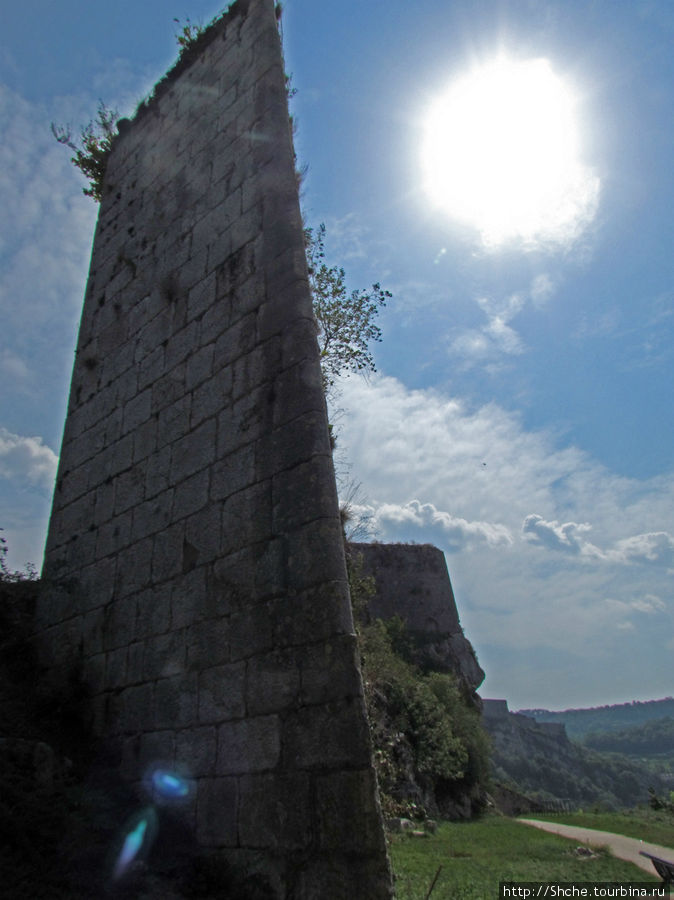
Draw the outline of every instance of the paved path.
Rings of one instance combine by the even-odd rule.
[[[616,857],[633,863],[651,875],[657,875],[650,860],[639,855],[639,851],[644,851],[668,860],[674,860],[674,849],[669,848],[628,837],[598,830],[530,819],[518,818],[517,821],[593,846],[608,846]]]

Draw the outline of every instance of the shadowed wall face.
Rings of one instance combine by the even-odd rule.
[[[95,732],[117,750],[124,777],[139,783],[151,761],[173,761],[187,768],[197,785],[186,813],[201,845],[222,848],[233,861],[263,872],[277,897],[389,897],[391,888],[357,659],[294,170],[281,51],[271,0],[239,0],[198,46],[198,54],[159,84],[154,99],[130,122],[123,122],[109,161],[90,268],[47,546],[45,571],[50,587],[42,593],[37,613],[38,646],[54,684],[81,664]]]

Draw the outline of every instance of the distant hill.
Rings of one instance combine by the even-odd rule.
[[[567,738],[564,723],[537,722],[521,713],[515,714],[509,712],[505,701],[484,700],[483,723],[491,739],[493,781],[516,790],[537,802],[555,801],[574,807],[596,804],[609,809],[629,807],[648,801],[648,788],[652,786],[659,793],[667,789],[658,773],[651,771],[634,758],[597,752]]]
[[[585,746],[601,751],[624,754],[630,756],[644,758],[649,757],[674,757],[674,717],[665,717],[646,722],[642,724],[619,730],[588,733],[584,739]]]
[[[667,717],[674,717],[674,698],[669,697],[664,699],[643,702],[637,701],[629,703],[583,709],[569,709],[562,711],[551,711],[543,709],[525,709],[517,711],[540,722],[563,723],[570,738],[581,739],[589,733],[608,732],[618,732],[650,721]]]

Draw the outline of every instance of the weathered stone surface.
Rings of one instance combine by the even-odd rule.
[[[274,897],[390,897],[391,887],[362,694],[306,262],[286,98],[286,86],[273,0],[237,0],[156,89],[154,99],[120,130],[108,162],[79,337],[46,554],[47,583],[34,620],[41,661],[55,684],[79,665],[89,694],[87,715],[126,779],[139,784],[156,762],[182,766],[197,782],[185,816],[199,843],[263,879]]]

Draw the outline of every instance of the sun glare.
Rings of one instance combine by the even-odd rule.
[[[572,242],[595,215],[598,195],[598,179],[581,161],[575,97],[545,59],[518,61],[501,56],[491,63],[477,68],[456,82],[433,105],[427,117],[422,150],[425,187],[432,200],[453,218],[477,228],[487,246],[498,246],[514,238],[527,245]]]

